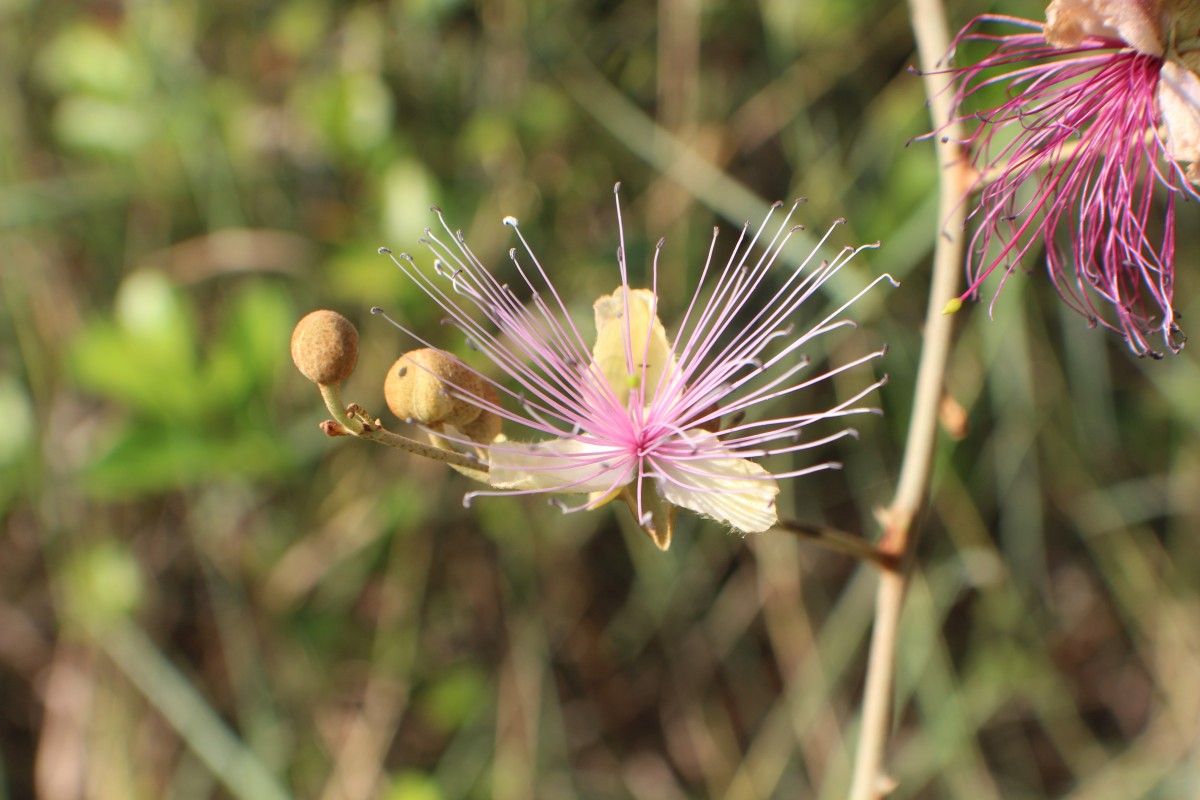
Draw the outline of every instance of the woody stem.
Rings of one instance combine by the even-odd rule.
[[[963,257],[965,208],[961,201],[966,187],[967,168],[959,144],[964,138],[956,123],[943,127],[952,117],[951,77],[939,66],[938,60],[950,50],[950,38],[942,0],[909,0],[910,14],[931,111],[932,127],[942,131],[946,142],[938,153],[940,161],[939,202],[933,268],[911,419],[895,496],[883,516],[885,526],[879,547],[894,558],[893,565],[881,568],[865,686],[859,741],[850,800],[874,800],[882,796],[886,782],[883,768],[884,752],[891,713],[896,644],[901,611],[918,530],[917,521],[928,492],[937,428],[937,414],[944,391],[944,381],[954,319],[941,313],[957,292]]]

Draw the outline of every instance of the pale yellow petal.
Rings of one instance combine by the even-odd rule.
[[[505,442],[488,448],[489,481],[492,486],[503,489],[559,491],[570,493],[610,492],[632,480],[635,470],[630,466],[621,464],[616,456],[607,461],[603,457],[606,450],[576,439],[558,439],[535,443]]]
[[[778,485],[767,470],[750,460],[724,455],[718,455],[711,458],[686,462],[686,471],[675,465],[663,465],[664,477],[658,480],[659,491],[666,500],[676,505],[727,524],[742,533],[764,532],[774,526],[778,520],[774,499],[779,491]]]
[[[626,291],[620,287],[611,294],[599,298],[594,305],[597,334],[593,357],[603,377],[622,405],[627,407],[630,390],[645,381],[644,397],[648,400],[654,396],[667,365],[671,360],[671,350],[664,327],[656,314],[655,295],[650,290],[636,289]],[[628,305],[628,321],[626,317],[626,305]]]

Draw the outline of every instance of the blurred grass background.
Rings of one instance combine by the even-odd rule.
[[[438,203],[487,263],[503,264],[511,239],[499,219],[512,213],[579,312],[616,283],[612,183],[622,180],[631,265],[643,264],[662,235],[664,295],[679,304],[698,274],[714,223],[731,235],[775,198],[809,197],[802,218],[814,232],[845,215],[834,246],[879,240],[830,290],[849,293],[885,269],[903,282],[856,307],[860,330],[835,342],[840,358],[890,343],[882,417],[836,453],[846,470],[795,482],[785,502],[798,519],[873,534],[872,510],[889,500],[906,426],[931,252],[937,156],[929,143],[903,144],[929,128],[903,3],[882,0],[559,4],[503,0],[203,2],[0,0],[0,671],[0,796],[11,798],[273,798],[838,798],[846,792],[874,583],[871,570],[776,534],[740,539],[685,514],[671,551],[660,555],[618,507],[566,517],[541,503],[505,498],[462,507],[465,478],[399,453],[320,435],[321,401],[287,360],[291,324],[312,307],[334,307],[359,323],[364,350],[346,397],[382,414],[382,372],[408,343],[366,309],[379,304],[457,349],[434,310],[375,249],[412,249]],[[1194,348],[1161,363],[1132,359],[1120,341],[1064,310],[1038,268],[1010,282],[990,322],[985,303],[963,311],[948,384],[970,420],[960,442],[943,435],[918,571],[903,622],[893,764],[899,798],[1191,798],[1200,786],[1200,579],[1200,368]],[[1178,300],[1185,327],[1200,315],[1195,206],[1181,207]],[[1038,2],[952,4],[953,25],[985,10],[1039,17]]]

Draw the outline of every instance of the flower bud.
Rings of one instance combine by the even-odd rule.
[[[424,348],[408,352],[396,361],[389,370],[384,385],[385,399],[390,410],[402,420],[415,422],[437,430],[450,425],[475,442],[485,444],[492,442],[500,432],[501,420],[496,414],[471,402],[470,396],[493,405],[497,404],[496,391],[486,380],[454,358],[439,350]]]
[[[494,442],[501,432],[502,420],[498,415],[491,411],[479,408],[479,413],[474,420],[457,427],[465,436],[478,444],[490,444]],[[497,403],[498,399],[494,388],[488,383],[480,381],[481,389],[478,396],[492,403]]]
[[[291,352],[294,363],[302,374],[313,382],[326,385],[340,383],[353,372],[358,357],[359,337],[356,328],[344,317],[336,312],[328,310],[318,310],[310,313],[300,320],[294,329],[291,341]]]

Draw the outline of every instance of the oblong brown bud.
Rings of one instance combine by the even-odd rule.
[[[357,361],[359,346],[359,335],[353,324],[339,313],[329,310],[317,310],[306,315],[295,326],[291,341],[291,355],[296,366],[303,375],[313,382],[326,385],[340,383],[352,373]]]
[[[384,385],[385,399],[390,410],[402,420],[415,422],[440,431],[443,426],[452,426],[477,443],[491,443],[500,432],[501,420],[492,412],[481,408],[467,397],[474,397],[490,404],[497,404],[497,396],[493,387],[475,372],[441,350],[423,348],[411,351],[400,357],[388,371]]]

